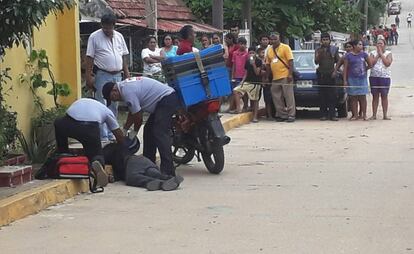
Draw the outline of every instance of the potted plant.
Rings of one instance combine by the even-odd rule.
[[[7,80],[12,80],[8,73],[10,69],[6,67],[6,69],[0,71],[0,120],[1,118],[0,125],[0,166],[4,164],[8,164],[6,161],[11,158],[11,152],[15,147],[18,133],[17,124],[16,112],[11,111],[11,108],[5,104],[4,98],[3,96],[7,93],[3,90]]]
[[[66,83],[60,83],[56,81],[46,51],[42,49],[32,51],[26,65],[26,72],[20,76],[21,83],[26,83],[32,93],[38,114],[32,120],[32,128],[31,137],[28,143],[23,137],[20,137],[23,148],[26,150],[29,157],[33,162],[43,162],[47,155],[55,146],[55,139],[53,122],[58,117],[64,115],[67,108],[59,103],[59,97],[63,96],[64,97],[70,95],[70,86]],[[49,88],[48,94],[53,96],[54,107],[46,109],[42,100],[37,93],[39,88]]]

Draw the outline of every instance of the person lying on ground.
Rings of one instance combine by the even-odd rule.
[[[120,180],[125,181],[126,185],[131,186],[145,188],[149,191],[161,190],[168,191],[174,190],[178,188],[183,180],[182,176],[174,176],[162,174],[156,164],[151,161],[144,156],[131,154],[131,152],[123,146],[115,143],[111,143],[103,148],[103,152],[106,164],[112,166],[114,174],[115,182]]]

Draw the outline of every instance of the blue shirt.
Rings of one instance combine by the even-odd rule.
[[[166,58],[177,56],[177,52],[178,46],[173,45],[171,49],[167,52],[164,47],[163,50],[165,53]]]

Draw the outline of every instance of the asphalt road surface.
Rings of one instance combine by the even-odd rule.
[[[177,171],[186,178],[181,188],[173,192],[148,192],[142,189],[125,186],[121,183],[111,185],[101,194],[81,195],[62,204],[16,222],[0,229],[0,253],[49,253],[53,254],[94,253],[190,253],[328,253],[354,253],[369,254],[414,253],[414,71],[412,64],[414,53],[414,30],[407,30],[405,23],[406,12],[414,9],[414,1],[402,1],[404,12],[401,16],[400,45],[391,47],[395,61],[393,65],[393,85],[401,87],[392,89],[390,96],[390,115],[393,120],[321,122],[311,116],[291,124],[262,121],[257,124],[250,124],[231,131],[232,142],[226,148],[226,168],[220,176],[209,175],[202,164],[195,161]]]

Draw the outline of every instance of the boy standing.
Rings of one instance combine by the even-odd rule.
[[[246,48],[247,44],[247,40],[242,37],[238,39],[238,43],[239,49],[233,53],[232,60],[233,64],[232,69],[232,87],[233,89],[239,85],[245,76],[246,72],[245,66],[249,56],[249,54]],[[247,98],[245,103],[243,99],[244,103],[243,109],[247,109]],[[234,97],[232,95],[231,104],[235,105]],[[231,113],[240,113],[238,112],[232,111]]]
[[[258,102],[260,97],[261,87],[259,83],[262,81],[262,75],[267,73],[262,69],[263,64],[262,60],[256,56],[256,52],[254,47],[250,47],[248,51],[249,55],[249,59],[245,65],[246,72],[244,77],[240,85],[235,88],[233,92],[237,112],[241,112],[240,104],[240,100],[246,93],[251,102],[253,110],[253,118],[252,122],[258,122]],[[264,55],[264,50],[261,48],[258,49],[258,54],[262,54],[262,58]]]

